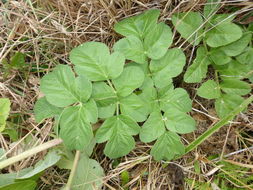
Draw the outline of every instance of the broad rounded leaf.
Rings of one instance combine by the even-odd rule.
[[[223,67],[217,68],[215,69],[219,71],[221,77],[224,78],[235,78],[242,79],[246,77],[248,72],[248,70],[247,66],[238,62],[239,61],[232,60],[231,62]]]
[[[224,65],[228,63],[232,60],[231,57],[228,56],[222,51],[218,48],[213,48],[212,50],[211,48],[210,55],[210,59],[217,65]]]
[[[204,10],[203,14],[205,18],[206,19],[207,19],[211,17],[217,12],[220,7],[221,3],[220,4],[221,0],[209,0],[205,3]]]
[[[164,23],[160,23],[156,25],[155,28],[150,31],[147,35],[144,40],[144,47],[146,51],[148,57],[152,59],[159,59],[164,56],[168,48],[172,43],[172,33],[170,27]]]
[[[102,119],[105,119],[113,116],[115,112],[116,108],[116,104],[114,104],[104,107],[99,107],[98,105],[98,117]]]
[[[249,49],[245,49],[247,50],[245,51],[240,55],[236,57],[236,60],[243,64],[248,65],[253,65],[253,48],[247,48]]]
[[[202,79],[206,76],[208,65],[212,64],[211,63],[208,57],[208,53],[205,51],[204,47],[199,47],[197,51],[197,55],[194,61],[193,60],[193,64],[189,67],[188,68],[184,76],[184,81],[188,83],[194,83],[201,82]]]
[[[40,122],[47,118],[54,117],[55,115],[59,115],[62,111],[62,108],[59,108],[51,104],[47,101],[45,96],[37,100],[34,107],[35,118],[36,122]]]
[[[202,38],[201,35],[203,32],[202,26],[203,22],[203,20],[200,13],[196,12],[188,12],[184,13],[176,13],[176,14],[172,16],[172,22],[176,29],[181,35],[184,38],[189,42],[195,45],[198,45],[200,42]]]
[[[209,80],[205,82],[201,85],[201,87],[197,90],[197,94],[201,97],[208,99],[215,99],[220,97],[221,96],[221,92],[219,87],[217,83],[213,80]]]
[[[181,141],[179,136],[175,133],[170,131],[166,131],[162,136],[160,136],[154,145],[151,150],[151,154],[154,158],[154,159],[158,161],[163,160],[170,160],[174,158],[183,154],[184,154],[185,150],[185,148]]]
[[[121,39],[115,43],[113,47],[114,51],[117,51],[122,53],[127,58],[125,59],[131,60],[137,63],[146,63],[147,61],[147,56],[142,42],[138,37],[132,36],[128,36],[128,37]]]
[[[149,31],[153,29],[156,24],[157,20],[159,16],[160,11],[156,9],[152,9],[147,11],[142,14],[135,16],[130,17],[123,20],[115,24],[114,29],[116,32],[124,36],[128,36],[133,35],[137,37],[144,38],[145,36]]]
[[[6,120],[8,117],[10,110],[10,106],[11,104],[9,99],[7,98],[0,98],[0,131],[1,133],[4,129],[6,124]]]
[[[240,27],[235,24],[231,23],[222,23],[220,24],[219,24],[215,27],[206,33],[206,40],[207,44],[211,47],[217,47],[227,45],[241,38],[242,34],[242,31]]]
[[[92,89],[91,83],[83,76],[78,76],[80,77],[75,78],[74,74],[69,66],[63,65],[58,65],[52,72],[44,76],[41,81],[41,85],[40,89],[46,96],[47,101],[51,104],[58,107],[64,107],[77,102],[84,102],[89,99]]]
[[[220,97],[221,98],[216,99],[215,104],[215,109],[219,117],[222,118],[224,117],[231,112],[236,108],[242,103],[244,99],[241,96],[232,94],[225,94]]]
[[[247,94],[252,90],[250,85],[247,82],[241,81],[237,79],[226,79],[222,81],[220,85],[221,89],[228,94],[245,95]]]
[[[165,123],[166,128],[171,131],[181,134],[184,134],[192,132],[196,129],[196,123],[194,119],[189,115],[176,109],[168,109],[165,113],[163,119]]]
[[[174,49],[169,49],[167,52],[161,59],[157,60],[151,60],[150,64],[150,68],[155,85],[159,88],[161,88],[168,85],[170,82],[172,78],[177,76],[181,73],[186,62],[186,59],[184,54],[182,50],[177,48],[172,48]]]
[[[70,149],[83,150],[83,148],[89,144],[93,137],[93,133],[91,125],[89,123],[88,118],[86,114],[86,111],[83,106],[77,105],[79,106],[74,106],[66,108],[64,110],[61,116],[60,121],[60,136],[63,140],[65,145]]]
[[[140,132],[139,136],[140,136],[141,141],[146,143],[151,142],[155,140],[162,135],[165,131],[165,127],[164,123],[163,118],[160,111],[154,111],[156,112],[152,112],[149,117],[143,125]]]
[[[82,108],[84,113],[87,118],[88,121],[94,124],[95,123],[97,122],[98,118],[98,109],[96,103],[93,99],[90,99],[89,101],[83,104],[83,108]]]
[[[141,86],[144,80],[144,74],[142,70],[137,66],[127,66],[119,77],[113,80],[112,81],[116,89],[118,95],[122,97],[125,97],[132,93],[133,91]]]
[[[87,42],[73,49],[70,53],[70,58],[71,62],[75,65],[75,69],[78,74],[86,76],[89,79],[93,81],[101,81],[109,79],[117,78],[123,70],[125,60],[124,56],[120,53],[119,52],[115,52],[110,55],[109,49],[105,44],[98,42]]]

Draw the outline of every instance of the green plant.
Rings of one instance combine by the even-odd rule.
[[[215,14],[220,6],[219,0],[209,0],[204,9],[203,14],[196,12],[191,12],[175,14],[172,18],[172,22],[179,33],[190,43],[194,45],[198,45],[197,53],[192,65],[188,68],[184,76],[185,82],[192,83],[200,83],[206,76],[209,64],[214,70],[214,79],[210,79],[203,83],[197,91],[198,95],[204,98],[211,99],[215,99],[215,108],[217,113],[220,118],[224,117],[241,104],[243,101],[242,95],[246,95],[251,91],[251,87],[249,83],[241,80],[248,78],[252,83],[253,71],[252,73],[253,65],[252,31],[250,31],[250,27],[246,28],[243,28],[233,23],[234,16],[231,14]]]
[[[5,129],[6,121],[8,117],[10,110],[10,100],[7,98],[0,98],[0,132],[1,132]]]

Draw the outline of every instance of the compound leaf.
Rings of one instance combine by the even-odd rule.
[[[140,87],[142,84],[144,80],[144,76],[145,77],[143,72],[142,69],[137,66],[132,66],[132,65],[124,68],[124,70],[120,76],[112,81],[116,89],[118,95],[122,97],[125,97],[132,93],[135,89]]]
[[[7,98],[0,98],[0,131],[1,133],[4,129],[6,124],[6,120],[8,117],[10,110],[10,106],[11,104],[9,99]]]
[[[208,57],[208,53],[205,51],[204,47],[199,47],[197,51],[197,55],[194,61],[193,60],[193,64],[189,67],[188,68],[184,76],[184,81],[188,83],[194,83],[201,82],[202,79],[206,76],[208,65],[211,64],[211,63]]]
[[[154,145],[151,150],[151,154],[154,158],[154,159],[158,161],[161,160],[170,160],[176,157],[177,156],[184,154],[185,150],[185,148],[181,141],[179,136],[174,132],[170,131],[166,131],[162,136],[160,136]]]
[[[85,109],[84,106],[79,105],[77,106],[72,106],[64,109],[60,119],[60,136],[63,140],[65,145],[70,149],[83,150],[83,148],[89,144],[93,137],[93,133],[91,125],[89,123],[87,114]]]
[[[127,116],[123,115],[119,115],[108,118],[105,121],[102,125],[98,130],[96,134],[96,139],[99,144],[108,140],[104,151],[105,155],[106,155],[111,158],[115,158],[123,156],[127,154],[134,148],[135,144],[135,142],[132,136],[138,134],[140,130],[140,128],[136,122],[134,120]]]
[[[201,36],[200,36],[203,32],[202,26],[201,25],[203,24],[203,20],[199,12],[187,12],[185,13],[177,13],[177,14],[172,16],[172,22],[176,29],[181,35],[184,38],[189,42],[195,45],[197,45],[199,44],[201,40]]]
[[[115,24],[114,29],[116,32],[124,36],[130,36],[132,35],[141,38],[141,39],[144,38],[147,33],[154,28],[157,22],[160,12],[159,10],[155,9],[151,10],[149,10],[145,12],[142,14],[128,18],[125,19]]]
[[[242,31],[240,27],[235,24],[231,23],[223,23],[219,24],[215,27],[206,33],[206,40],[207,44],[211,47],[218,47],[222,46],[227,45],[241,38],[242,34]]]
[[[164,23],[159,23],[148,33],[144,40],[144,47],[146,51],[147,56],[152,59],[159,59],[164,56],[168,48],[172,43],[172,33],[170,27]]]
[[[244,95],[248,94],[251,90],[251,87],[247,82],[241,81],[237,79],[226,79],[222,81],[220,85],[221,89],[228,94]]]
[[[165,131],[165,127],[163,119],[163,117],[160,111],[155,111],[151,113],[149,117],[145,122],[142,127],[140,131],[140,137],[141,141],[146,143],[151,142],[155,140],[162,135]]]
[[[101,81],[109,79],[117,78],[121,73],[123,70],[125,60],[124,56],[120,53],[119,52],[115,52],[110,55],[110,53],[109,49],[105,44],[98,42],[87,42],[73,49],[70,53],[70,58],[71,62],[75,65],[75,69],[78,74],[86,76],[89,80],[94,81]]]
[[[128,36],[128,37],[121,39],[115,43],[113,47],[114,51],[117,51],[122,53],[127,58],[125,59],[131,60],[137,63],[141,63],[142,64],[147,62],[147,56],[142,42],[138,37],[134,36]]]
[[[201,87],[197,90],[197,94],[201,97],[208,99],[215,99],[220,97],[221,95],[220,87],[218,85],[214,80],[209,80],[205,82],[201,85]]]

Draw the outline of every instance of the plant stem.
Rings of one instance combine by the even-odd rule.
[[[75,156],[73,165],[71,171],[70,175],[68,179],[68,181],[64,190],[71,190],[71,187],[74,176],[75,175],[79,160],[80,156],[80,152],[81,151],[77,150]]]
[[[221,127],[225,125],[231,120],[238,114],[246,108],[253,100],[253,95],[248,98],[241,104],[229,114],[222,119],[211,128],[209,129],[200,136],[186,147],[186,149],[185,153],[187,153],[193,150],[194,149],[209,137],[214,133],[220,129]]]
[[[29,157],[38,153],[42,151],[46,150],[50,148],[58,145],[62,143],[63,142],[62,139],[55,139],[48,142],[42,144],[38,146],[24,152],[18,155],[5,160],[1,162],[0,163],[0,169],[2,169],[17,162]]]

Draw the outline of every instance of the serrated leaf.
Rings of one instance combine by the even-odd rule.
[[[130,17],[123,20],[115,24],[114,29],[116,32],[124,36],[128,36],[133,35],[137,37],[144,38],[147,33],[155,27],[153,26],[155,26],[160,13],[160,11],[156,9],[152,9],[154,10],[149,10],[139,15]]]
[[[117,100],[117,95],[113,88],[108,85],[104,82],[95,82],[97,83],[93,83],[92,93],[92,97],[100,107],[105,107],[110,105],[116,102]]]
[[[37,185],[35,181],[31,180],[23,180],[25,181],[21,181],[15,182],[12,184],[7,185],[2,187],[0,187],[0,190],[33,190],[35,189]]]
[[[112,81],[116,89],[118,95],[122,97],[125,97],[132,93],[135,89],[140,87],[142,84],[144,80],[144,74],[142,70],[139,67],[135,66],[127,66],[119,77],[113,80]]]
[[[147,62],[147,56],[142,42],[138,37],[134,36],[128,36],[128,37],[121,39],[115,43],[113,47],[114,51],[116,51],[120,52],[124,55],[126,59],[133,61],[137,63],[141,63],[142,64]]]
[[[207,99],[215,99],[220,97],[221,95],[220,87],[218,85],[214,80],[209,80],[205,82],[199,87],[201,88],[198,88],[197,93],[199,96]]]
[[[184,154],[185,150],[185,148],[181,141],[179,136],[175,133],[170,131],[166,131],[162,136],[160,136],[154,145],[151,150],[151,154],[154,158],[154,159],[158,161],[161,160],[170,160],[176,157],[177,156]]]
[[[237,25],[232,23],[223,23],[219,24],[215,27],[206,33],[206,40],[207,44],[211,47],[218,47],[222,46],[227,45],[241,38],[242,36],[242,32],[241,28]]]
[[[184,54],[182,50],[177,48],[172,48],[174,49],[169,49],[167,52],[161,59],[157,60],[151,60],[150,65],[150,71],[151,69],[153,79],[156,86],[156,87],[161,88],[166,86],[171,83],[171,79],[174,77],[178,76],[181,73],[186,62],[186,59]]]
[[[114,104],[104,107],[98,107],[98,117],[102,119],[105,119],[113,116],[115,112],[116,108],[116,104]]]
[[[71,62],[75,65],[75,69],[78,74],[86,76],[89,80],[94,81],[101,81],[109,79],[117,78],[121,73],[123,70],[125,59],[123,55],[121,53],[117,52],[110,54],[109,49],[105,44],[98,42],[87,42],[73,49],[70,53],[70,58]]]
[[[60,136],[63,140],[65,145],[70,149],[83,150],[84,147],[88,145],[93,137],[93,134],[91,125],[89,124],[88,117],[85,110],[83,106],[77,105],[79,106],[74,106],[66,108],[64,110],[60,119]]]
[[[139,134],[141,141],[146,143],[151,142],[155,140],[162,135],[165,131],[165,127],[162,115],[160,111],[155,111],[151,113],[149,117],[143,125],[140,131],[140,134]]]
[[[77,169],[74,177],[73,180],[72,188],[70,189],[77,190],[90,190],[99,189],[101,188],[103,183],[104,171],[103,169],[97,161],[93,159],[91,159],[87,156],[82,156],[78,163]]]
[[[191,109],[192,103],[191,99],[190,99],[188,94],[184,89],[180,88],[175,88],[177,89],[167,91],[164,95],[160,97],[160,105],[161,109],[165,112],[169,109],[176,109],[183,112],[189,112]]]
[[[62,111],[62,109],[53,105],[48,102],[45,96],[36,101],[34,108],[35,118],[36,122],[39,123],[43,121],[43,120],[47,118],[54,117],[55,115],[59,115]]]
[[[252,36],[253,35],[249,32],[245,32],[247,33],[244,33],[242,37],[240,39],[225,46],[220,47],[219,50],[223,51],[226,55],[231,56],[236,56],[242,53],[243,51],[247,46],[251,40]]]
[[[0,98],[0,131],[1,133],[4,129],[6,124],[6,120],[8,117],[10,110],[10,106],[11,104],[9,99],[7,98]]]
[[[184,76],[184,81],[188,83],[194,83],[201,82],[202,79],[206,76],[208,65],[212,64],[211,63],[208,57],[208,54],[204,48],[205,47],[199,47],[197,50],[197,54],[195,59],[194,60],[192,65],[189,66]]]
[[[197,45],[199,44],[202,38],[200,36],[203,32],[203,30],[201,26],[203,24],[203,20],[199,12],[187,12],[185,13],[178,13],[172,16],[172,22],[176,29],[181,35],[184,38],[189,42],[192,44]]]
[[[220,7],[220,4],[221,0],[209,0],[205,3],[204,10],[203,14],[206,19],[209,18],[217,12]]]
[[[247,50],[240,55],[236,57],[236,60],[240,62],[242,64],[249,65],[253,65],[253,48],[248,48]]]
[[[180,134],[184,134],[192,132],[196,129],[196,123],[194,119],[190,116],[187,114],[176,109],[175,109],[171,108],[173,109],[168,109],[165,113],[163,119],[165,123],[166,128],[170,131],[175,132]]]
[[[224,117],[232,111],[242,103],[244,99],[241,96],[232,94],[223,94],[220,98],[216,99],[215,104],[215,109],[219,117],[222,118]]]
[[[220,84],[221,89],[228,94],[244,95],[248,94],[251,90],[251,87],[247,82],[241,81],[237,79],[225,79],[227,80],[223,80]]]
[[[133,119],[137,122],[142,122],[146,120],[147,119],[148,111],[147,107],[146,106],[144,101],[142,101],[142,99],[135,94],[134,93],[124,98],[121,98],[119,104],[120,102],[120,110],[123,115],[127,115]]]
[[[51,104],[58,107],[64,107],[77,102],[84,102],[89,99],[92,89],[91,83],[83,76],[78,76],[80,77],[75,78],[74,74],[69,66],[63,65],[58,65],[52,72],[44,76],[41,81],[41,85],[40,89],[46,96],[47,101]]]
[[[172,33],[170,27],[164,23],[159,23],[148,33],[144,40],[144,47],[146,51],[147,56],[152,59],[159,59],[164,56],[164,55],[167,51],[168,47],[172,44]]]
[[[231,57],[228,56],[222,51],[218,48],[213,48],[212,50],[211,48],[210,55],[210,59],[217,65],[224,65],[228,63],[232,60]]]
[[[119,116],[114,116],[107,119],[105,121],[101,127],[100,127],[96,133],[96,139],[98,143],[102,143],[103,142],[108,141],[105,148],[104,152],[107,156],[111,158],[115,158],[123,156],[127,154],[134,148],[135,144],[135,142],[132,136],[138,134],[140,130],[140,128],[136,122],[134,120],[127,116],[123,115],[117,115]]]
[[[16,179],[27,179],[32,177],[42,172],[48,168],[52,166],[58,162],[60,160],[61,156],[55,151],[52,151],[48,153],[43,160],[41,160],[37,163],[36,164],[33,169],[24,175],[21,176]]]

